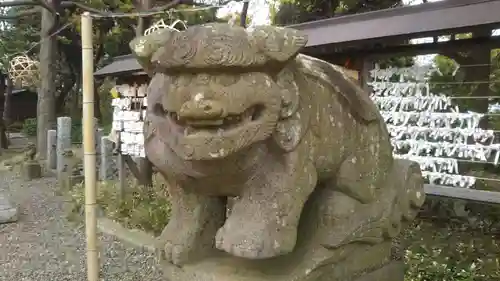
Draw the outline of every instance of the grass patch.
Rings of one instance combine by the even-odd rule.
[[[156,236],[159,235],[169,220],[171,212],[171,206],[165,184],[160,176],[155,176],[153,187],[148,188],[135,184],[135,180],[130,179],[122,201],[121,201],[117,181],[112,181],[102,182],[98,183],[97,192],[97,203],[107,217],[116,221],[128,228],[140,229]],[[69,191],[70,203],[69,220],[81,220],[84,210],[85,196],[83,184],[77,184]]]

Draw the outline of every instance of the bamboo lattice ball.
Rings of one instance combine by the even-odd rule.
[[[13,83],[22,87],[31,87],[37,85],[40,80],[39,71],[39,62],[31,59],[27,56],[23,55],[21,56],[17,56],[13,58],[10,62],[9,72],[9,76]]]
[[[179,29],[175,28],[176,25],[180,23],[182,24],[183,28],[183,30],[187,29],[187,26],[184,21],[180,20],[177,20],[173,22],[173,23],[169,25],[165,23],[163,19],[155,23],[149,28],[145,30],[144,35],[146,35],[146,36],[152,33],[162,29],[169,29],[173,31],[179,32]]]

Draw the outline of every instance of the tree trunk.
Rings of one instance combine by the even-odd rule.
[[[9,140],[6,132],[11,123],[11,99],[13,88],[13,83],[11,79],[7,77],[6,82],[5,94],[4,95],[3,122],[5,130],[1,134],[3,147],[2,148],[8,149],[9,143],[10,145]]]
[[[7,78],[7,82],[5,94],[4,107],[3,118],[5,126],[8,127],[11,125],[11,99],[13,88],[13,84],[11,79]]]
[[[150,26],[151,21],[150,17],[139,17],[135,31],[136,31],[136,36],[138,37],[143,35],[145,30]],[[140,0],[139,3],[139,7],[137,7],[138,12],[139,11],[146,11],[152,8],[154,4],[154,0]]]
[[[152,164],[147,157],[143,158],[139,158],[138,164],[141,175],[141,181],[147,186],[153,186],[153,168]],[[147,18],[139,17],[136,32],[136,36],[140,36],[143,35],[146,29],[150,24],[150,18],[146,17]],[[152,8],[154,4],[154,0],[140,0],[140,6],[137,10],[144,11],[148,10]]]
[[[42,41],[40,45],[39,57],[40,61],[40,75],[41,79],[38,91],[37,116],[37,149],[39,159],[46,159],[47,149],[47,131],[53,128],[56,119],[55,112],[55,108],[56,76],[53,68],[56,64],[57,42],[56,36],[50,36],[50,33],[57,21],[56,16],[46,9],[42,9],[41,31]],[[54,6],[56,0],[50,0],[46,1],[48,5]]]
[[[0,103],[2,103],[4,98],[5,92],[6,94],[7,90],[6,80],[8,80],[7,76],[2,73],[0,73]],[[7,140],[5,127],[3,121],[4,120],[0,120],[0,148],[5,149],[3,148],[7,148]],[[3,106],[3,104],[0,104],[0,114],[2,114]],[[0,155],[2,154],[0,149]]]
[[[244,28],[246,28],[246,24],[248,11],[249,5],[249,1],[247,1],[243,3],[243,6],[242,11],[240,17],[240,26]]]

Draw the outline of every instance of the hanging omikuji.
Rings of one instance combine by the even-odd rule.
[[[130,155],[136,157],[145,157],[144,144],[144,133],[143,135],[145,117],[147,104],[146,91],[147,85],[138,86],[125,84],[116,86],[111,92],[112,96],[113,96],[112,105],[114,109],[113,114],[113,118],[112,129],[118,138],[119,148],[120,153],[124,155]]]
[[[497,141],[493,130],[486,130],[479,128],[479,123],[484,114],[472,112],[465,112],[452,103],[452,98],[441,94],[433,93],[428,80],[429,74],[436,70],[429,66],[416,66],[408,68],[394,68],[380,69],[378,65],[371,72],[372,82],[368,83],[372,88],[371,97],[377,105],[387,125],[391,138],[394,157],[408,159],[419,163],[425,177],[430,183],[456,187],[470,188],[475,184],[476,178],[459,174],[459,162],[464,161],[471,161],[498,164],[500,156],[500,145]]]

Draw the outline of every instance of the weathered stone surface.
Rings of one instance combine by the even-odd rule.
[[[41,166],[38,162],[33,160],[30,160],[22,164],[21,171],[22,178],[27,181],[39,178],[41,178],[42,174],[42,170]]]
[[[52,170],[56,169],[57,161],[57,154],[56,150],[57,144],[57,131],[55,130],[48,130],[47,135],[47,168],[51,170]]]
[[[34,143],[28,143],[24,153],[24,161],[34,161],[36,157],[37,153],[36,146]]]
[[[64,161],[65,165],[62,170],[59,174],[58,183],[60,188],[64,190],[70,190],[74,185],[83,181],[84,180],[83,171],[82,159],[76,157],[71,149],[66,149],[63,153]]]
[[[60,175],[66,164],[64,161],[64,151],[71,148],[71,124],[72,122],[70,117],[57,117],[57,143],[56,147],[57,157],[57,174],[59,179]]]
[[[6,223],[15,222],[18,220],[18,208],[9,201],[4,194],[0,193],[0,224]]]
[[[394,160],[386,126],[376,107],[365,92],[339,67],[298,53],[308,40],[297,30],[269,26],[257,27],[250,31],[222,24],[190,27],[184,32],[161,31],[135,40],[130,45],[148,71],[156,69],[148,90],[148,119],[150,123],[145,134],[145,145],[147,157],[165,177],[172,200],[172,217],[158,240],[157,247],[163,258],[163,269],[168,280],[223,281],[243,280],[248,281],[308,281],[381,280],[402,281],[393,262],[392,240],[398,236],[406,222],[412,220],[424,200],[423,181],[418,164],[404,160]],[[227,197],[234,198],[228,212]]]
[[[100,128],[97,128],[95,136],[96,149],[96,153],[98,156],[101,152],[101,147],[102,143],[101,142],[104,135],[104,129]],[[100,159],[97,159],[97,161],[100,161]]]
[[[114,143],[110,140],[108,136],[104,136],[101,138],[100,165],[100,178],[102,181],[109,180],[116,178],[117,169],[116,164],[116,156],[114,155],[113,148]]]
[[[68,186],[72,188],[74,186],[83,182],[84,182],[84,176],[82,175],[71,175],[69,178],[69,182]]]

